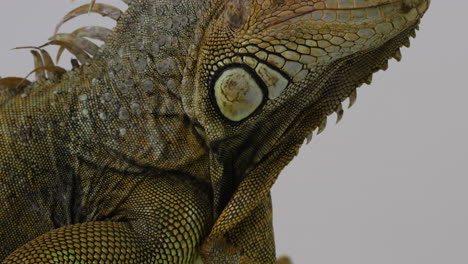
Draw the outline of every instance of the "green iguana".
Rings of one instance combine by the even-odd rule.
[[[111,6],[94,2],[76,9],[64,18],[48,45],[57,45],[75,54],[74,68],[67,72],[55,64],[43,47],[33,48],[36,82],[30,82],[21,78],[0,78],[0,261],[6,263],[276,263],[270,189],[281,171],[296,154],[306,138],[324,130],[328,115],[336,112],[340,120],[343,114],[342,102],[347,98],[354,104],[357,86],[370,82],[373,73],[387,67],[389,58],[401,59],[400,47],[407,46],[429,4],[428,0],[135,0],[127,1],[129,8],[125,13]],[[85,27],[68,34],[58,33],[61,24],[87,11],[109,16],[119,22],[113,31],[100,27]],[[92,38],[106,40],[102,48],[91,42]]]

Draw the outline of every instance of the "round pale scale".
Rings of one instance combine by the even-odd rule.
[[[268,95],[269,99],[274,99],[280,96],[283,91],[287,86],[289,84],[288,80],[284,77],[278,72],[272,69],[266,65],[262,63],[261,63],[257,66],[256,71],[257,73],[267,86],[269,92]]]

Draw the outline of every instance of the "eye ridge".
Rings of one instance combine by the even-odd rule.
[[[231,57],[231,59],[236,56],[243,57],[250,57],[257,60],[257,61],[262,63],[266,65],[273,70],[274,70],[281,74],[288,82],[292,82],[292,78],[281,69],[267,61],[259,58],[254,55],[255,54],[249,53],[236,53],[236,55]],[[281,53],[267,51],[267,50],[263,48],[259,48],[260,50],[265,52],[269,55],[275,55],[283,58],[287,61],[292,61],[285,58],[281,55]],[[244,65],[245,64],[238,64],[240,65]],[[245,65],[245,66],[249,67],[250,68],[249,66]]]
[[[226,65],[218,69],[211,77],[209,81],[209,95],[211,103],[214,107],[215,111],[221,119],[222,119],[228,124],[234,126],[238,126],[247,120],[257,115],[261,110],[269,99],[268,98],[268,88],[264,82],[258,74],[252,68],[245,64],[237,63],[231,63],[233,64]],[[237,121],[232,120],[225,116],[222,112],[217,102],[215,94],[215,87],[217,82],[222,75],[222,74],[231,69],[241,69],[247,72],[252,79],[253,79],[260,89],[262,93],[262,101],[256,109],[250,114],[246,117],[241,120]]]

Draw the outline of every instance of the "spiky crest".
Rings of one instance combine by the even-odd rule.
[[[22,89],[32,84],[28,79],[29,75],[35,74],[35,80],[40,82],[47,80],[58,81],[66,71],[64,68],[54,64],[51,56],[44,48],[51,45],[60,46],[56,56],[56,63],[59,63],[61,56],[65,50],[69,51],[80,63],[85,64],[89,62],[98,52],[100,47],[88,39],[93,39],[105,42],[108,38],[112,30],[101,26],[88,26],[79,28],[70,33],[59,33],[61,26],[71,20],[84,14],[95,13],[113,20],[117,21],[124,12],[118,8],[107,4],[96,3],[96,0],[93,0],[88,4],[83,5],[74,9],[65,15],[56,27],[53,36],[49,37],[49,42],[37,47],[33,46],[18,47],[13,49],[29,49],[33,57],[34,68],[26,77],[10,77],[0,78],[0,88],[17,90]],[[124,3],[129,4],[132,0],[122,0]],[[76,69],[76,65],[71,65]]]

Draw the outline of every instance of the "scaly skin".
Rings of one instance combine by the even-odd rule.
[[[369,79],[375,71],[386,68],[387,60],[393,57],[400,59],[399,48],[408,42],[429,4],[429,0],[314,0],[306,1],[284,0],[254,0],[168,1],[134,0],[101,50],[90,62],[67,73],[61,79],[42,80],[16,90],[4,81],[0,101],[0,239],[0,261],[8,263],[275,263],[270,189],[280,172],[297,153],[305,138],[315,130],[323,131],[328,115],[336,111],[341,118],[343,112],[341,104],[347,97],[354,101],[356,88]],[[289,263],[285,258],[277,263]]]

